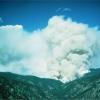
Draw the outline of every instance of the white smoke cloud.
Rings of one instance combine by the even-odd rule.
[[[96,55],[98,51],[99,53],[99,49],[97,51],[97,47],[99,48],[99,44],[100,44],[97,38],[97,37],[100,32],[97,28],[91,28],[87,25],[82,23],[78,23],[71,20],[70,18],[66,19],[65,20],[63,16],[55,16],[49,19],[47,27],[43,29],[34,31],[30,33],[26,32],[21,25],[14,25],[16,26],[11,25],[1,26],[0,29],[0,71],[8,71],[17,73],[22,74],[28,74],[37,76],[41,77],[58,79],[56,78],[58,78],[62,81],[67,81],[75,79],[77,76],[79,77],[83,75],[89,71],[89,68],[97,63],[96,60],[100,58]]]

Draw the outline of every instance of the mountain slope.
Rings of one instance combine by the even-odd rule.
[[[86,99],[92,100],[91,99],[95,100],[99,100],[100,98],[100,69],[91,69],[91,72],[86,74],[87,75],[83,75],[85,76],[80,78],[65,84],[64,83],[63,89],[64,87],[63,91],[64,89],[64,97],[67,98],[75,98],[83,100]]]
[[[60,81],[58,81],[50,79],[44,79],[33,76],[23,76],[15,74],[9,73],[0,73],[0,98],[4,100],[20,100],[18,99],[25,100],[42,100],[40,99],[47,100],[51,100],[52,98],[56,100],[58,98],[55,95],[58,88],[60,88],[62,84]]]
[[[40,78],[33,76],[24,76],[11,73],[7,72],[0,72],[0,100],[71,100],[99,100],[100,98],[100,69],[91,69],[91,71],[92,72],[88,73],[82,77],[67,83],[65,83],[65,84],[57,80],[49,79]]]

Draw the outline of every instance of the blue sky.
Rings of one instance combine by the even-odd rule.
[[[85,23],[90,25],[91,26],[100,26],[100,0],[66,0],[28,0],[30,1],[26,0],[6,0],[4,1],[0,1],[0,20],[2,17],[2,20],[0,22],[0,26],[3,25],[14,25],[19,24],[23,25],[24,29],[28,31],[32,31],[36,29],[45,27],[47,25],[48,21],[48,19],[55,15],[64,15],[66,17],[70,17],[75,21]],[[67,10],[63,10],[66,9],[67,7]]]
[[[27,75],[33,75],[45,78],[51,78],[55,79],[60,75],[60,71],[62,76],[62,81],[68,81],[76,78],[76,74],[77,75],[81,76],[88,72],[90,68],[96,68],[100,67],[100,13],[100,1],[98,0],[44,0],[0,0],[0,71],[14,72],[14,73]],[[94,26],[98,26],[99,28],[94,28]],[[36,29],[42,29],[40,30],[35,31],[37,30]],[[62,16],[59,15],[64,15]]]

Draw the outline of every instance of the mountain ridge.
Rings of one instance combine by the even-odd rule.
[[[16,74],[8,72],[0,72],[0,100],[85,100],[93,100],[91,99],[99,100],[100,96],[100,69],[91,69],[89,73],[85,74],[83,77],[75,79],[75,80],[69,82],[63,83],[61,81],[52,79],[45,78],[41,78],[34,76],[29,76],[31,75],[25,76]]]

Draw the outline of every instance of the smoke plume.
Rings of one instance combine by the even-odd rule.
[[[6,71],[27,75],[35,75],[35,76],[48,78],[59,79],[64,82],[67,81],[75,79],[76,77],[80,77],[84,75],[85,73],[89,72],[89,68],[95,67],[99,67],[99,61],[100,55],[99,53],[100,49],[100,45],[99,36],[100,32],[97,27],[92,28],[87,25],[88,24],[78,23],[76,22],[71,20],[70,18],[66,19],[62,16],[55,16],[49,19],[47,27],[44,28],[40,30],[37,30],[32,32],[28,32],[24,30],[22,25],[12,25],[0,26],[0,71]]]

